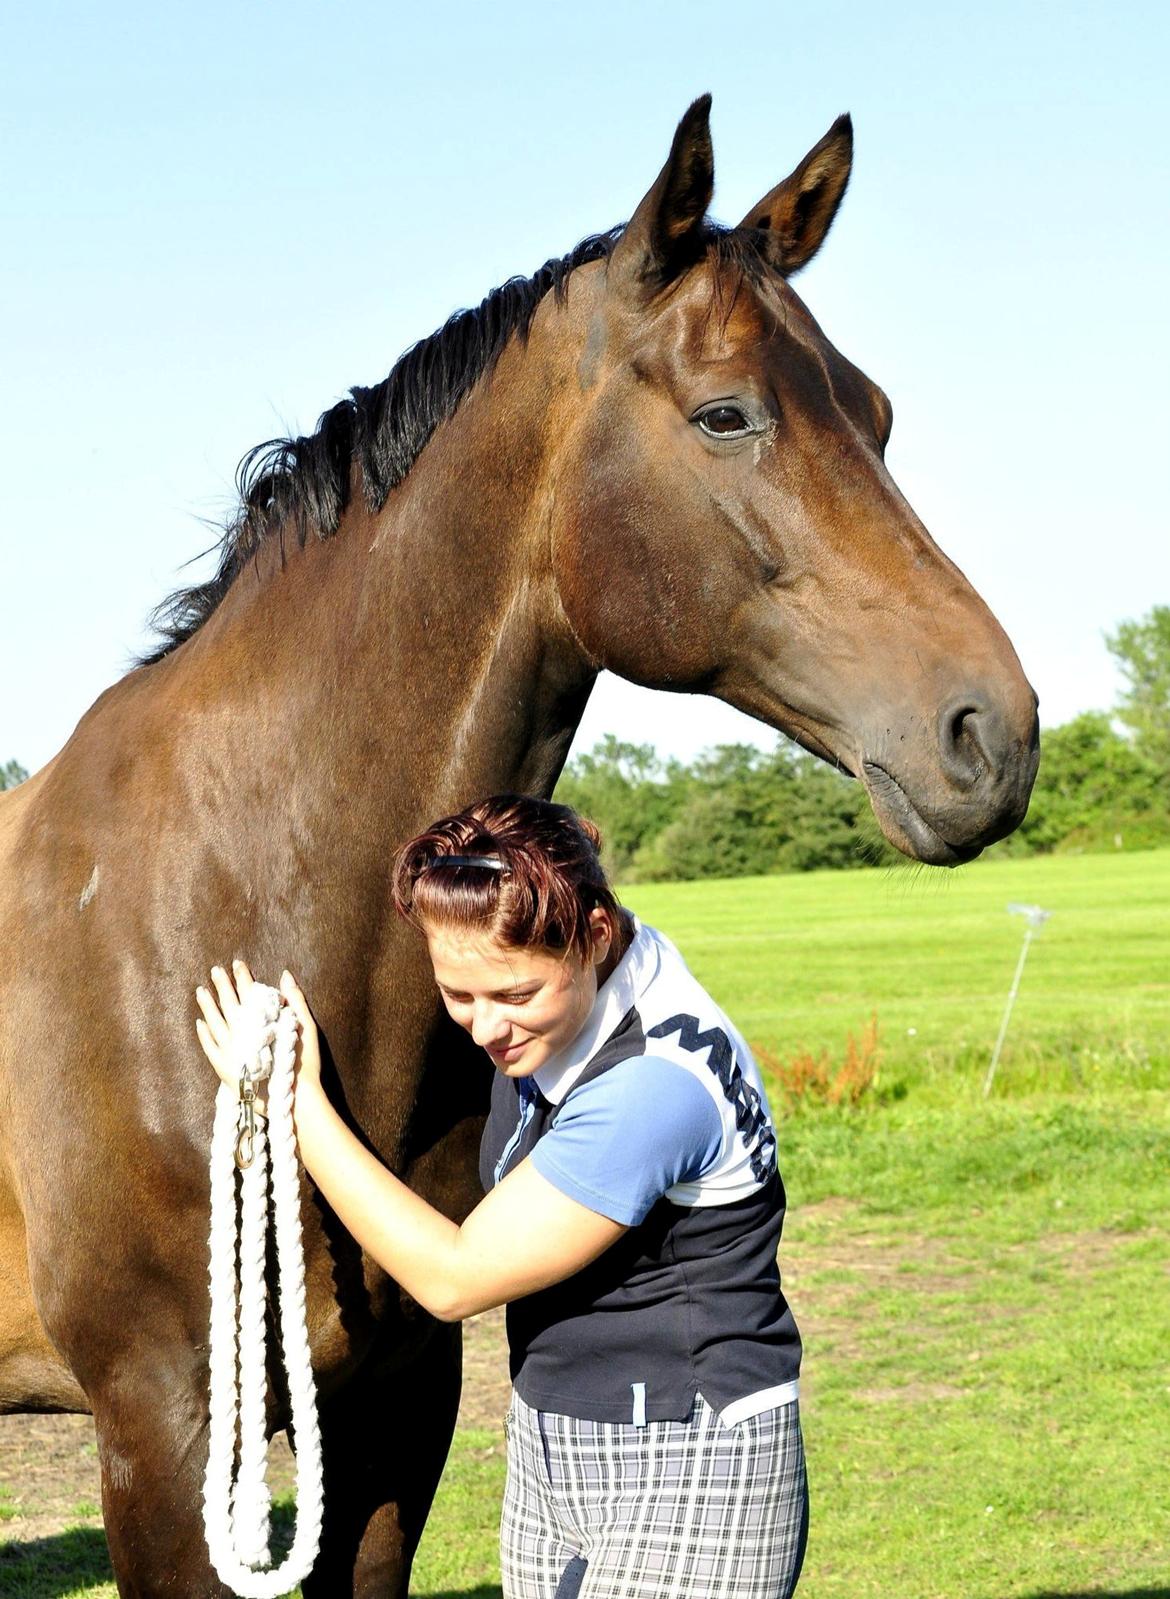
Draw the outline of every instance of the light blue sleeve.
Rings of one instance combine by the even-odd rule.
[[[637,1225],[673,1184],[698,1178],[718,1157],[722,1143],[722,1120],[710,1094],[686,1067],[660,1057],[643,1055],[624,1061],[569,1094],[548,1131],[536,1142],[530,1157],[539,1172],[559,1190],[582,1205],[625,1225]]]

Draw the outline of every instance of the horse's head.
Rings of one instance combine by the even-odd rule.
[[[668,160],[604,266],[595,266],[570,427],[558,455],[554,545],[558,587],[569,623],[596,663],[650,687],[713,692],[863,780],[884,833],[903,851],[927,863],[956,864],[1016,827],[1025,813],[1038,759],[1036,700],[1003,629],[957,568],[939,551],[883,464],[892,410],[884,393],[830,344],[787,280],[816,253],[841,202],[851,167],[852,132],[845,116],[735,230],[718,230],[705,219],[714,180],[706,96],[682,118]]]

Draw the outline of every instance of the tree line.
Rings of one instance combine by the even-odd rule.
[[[610,736],[567,764],[555,796],[592,817],[603,831],[607,869],[625,882],[738,876],[829,868],[846,869],[904,859],[881,836],[861,786],[782,739],[771,752],[740,744],[718,746],[688,763],[660,757],[652,745],[624,743]],[[1140,621],[1126,622],[1105,639],[1126,683],[1115,712],[1087,712],[1043,734],[1040,766],[1027,817],[1016,833],[987,853],[1017,855],[1068,850],[1108,850],[1170,844],[1170,606],[1158,606]]]
[[[622,742],[611,735],[567,764],[554,796],[593,818],[603,832],[606,865],[612,876],[626,882],[741,876],[828,868],[845,869],[902,860],[880,833],[861,786],[782,739],[771,752],[743,744],[719,745],[688,763],[660,757],[652,745]],[[1040,769],[1027,817],[1015,834],[988,853],[1013,854],[1147,847],[1170,842],[1170,606],[1157,606],[1141,620],[1122,623],[1106,640],[1126,683],[1115,712],[1086,712],[1043,735]],[[0,789],[13,787],[28,774],[14,759],[0,766]]]

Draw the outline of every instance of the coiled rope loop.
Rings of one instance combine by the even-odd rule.
[[[231,1029],[241,1055],[241,1092],[222,1083],[218,1091],[211,1151],[209,1455],[203,1489],[205,1534],[211,1561],[221,1581],[243,1599],[279,1599],[310,1573],[319,1548],[323,1505],[321,1445],[307,1331],[299,1183],[292,1109],[297,1019],[275,988],[255,983],[241,995],[241,1010]],[[279,1292],[278,1319],[296,1446],[296,1529],[288,1556],[279,1568],[270,1567],[270,1496],[267,1481],[265,1318],[269,1143]],[[268,1077],[268,1138],[248,1095]],[[236,1194],[236,1165],[241,1169],[239,1213]],[[239,1430],[239,1462],[236,1470],[237,1426]]]

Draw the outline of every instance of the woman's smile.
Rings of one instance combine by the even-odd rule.
[[[501,1064],[515,1062],[530,1040],[522,1040],[504,1047],[485,1046],[487,1052],[493,1060]]]
[[[599,967],[611,949],[611,934],[602,913],[597,912],[593,961],[583,962],[565,953],[500,945],[484,934],[446,927],[427,928],[426,933],[436,983],[449,1014],[489,1056],[495,1068],[508,1075],[530,1075],[572,1041],[588,1017],[597,994]]]

